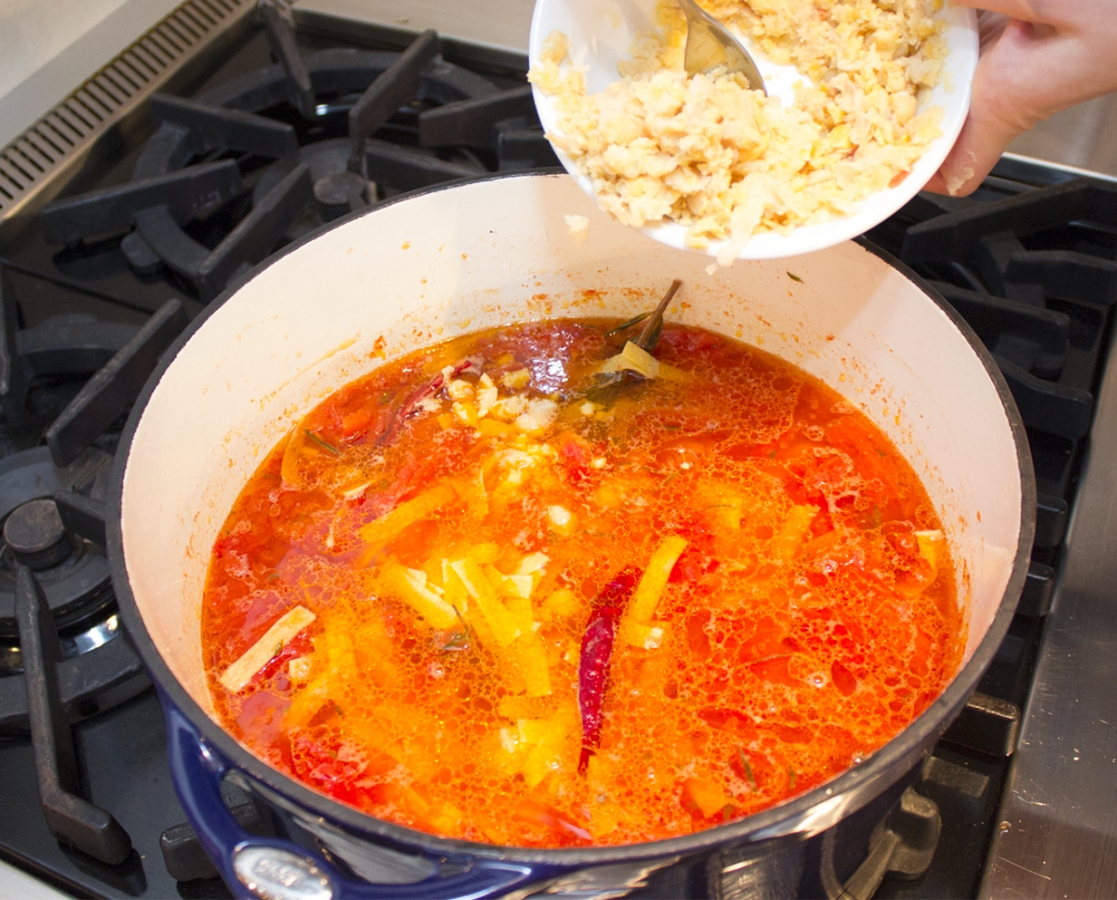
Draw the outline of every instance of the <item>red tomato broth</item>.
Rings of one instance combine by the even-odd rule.
[[[823,383],[769,354],[700,329],[666,325],[655,356],[689,375],[689,384],[658,378],[626,389],[609,409],[583,407],[589,371],[623,342],[604,336],[616,321],[558,319],[467,335],[387,365],[327,398],[272,451],[241,494],[215,544],[203,606],[203,654],[218,715],[238,740],[285,773],[372,815],[432,833],[490,843],[545,847],[622,844],[679,836],[763,809],[826,781],[887,742],[933,701],[959,667],[964,642],[952,566],[933,507],[910,466],[869,420]],[[622,624],[612,645],[594,747],[583,748],[578,659],[588,627],[601,627],[601,592],[625,571],[640,574],[667,536],[685,539],[648,622],[663,633],[634,646]],[[237,692],[226,690],[218,677],[288,610],[301,605],[317,616]],[[478,419],[481,370],[508,396],[557,400],[554,420],[527,433],[497,407]],[[450,598],[454,583],[461,608],[446,627],[433,627],[387,573],[411,570]],[[499,588],[499,623],[519,622],[507,646],[481,606],[463,593],[454,567]],[[508,577],[538,552],[547,562],[516,587]],[[415,509],[416,517],[397,528],[390,512]]]

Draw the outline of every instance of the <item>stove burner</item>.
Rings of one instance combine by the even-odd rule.
[[[136,272],[151,275],[164,266],[191,283],[203,303],[215,298],[234,278],[284,244],[327,222],[401,192],[491,171],[557,164],[536,117],[529,86],[503,90],[491,81],[441,59],[438,34],[424,31],[403,53],[336,48],[301,57],[297,51],[293,26],[279,10],[266,1],[259,7],[276,64],[231,80],[193,100],[157,94],[151,100],[152,117],[160,125],[138,158],[131,183],[47,205],[41,215],[47,242],[71,245],[86,238],[132,230],[122,238],[121,249]]]
[[[57,506],[52,499],[43,498],[28,502],[16,508],[8,517],[3,526],[3,539],[18,559],[34,571],[49,569],[65,560],[72,552]]]
[[[325,220],[331,221],[347,213],[368,206],[370,201],[369,192],[369,183],[361,174],[347,170],[329,172],[314,181],[313,191],[315,202],[320,213]]]
[[[36,556],[39,568],[32,577],[45,615],[49,615],[51,653],[57,656],[59,702],[72,718],[84,717],[128,699],[148,685],[142,665],[121,631],[107,561],[104,556],[104,498],[113,458],[101,450],[89,449],[64,470],[54,466],[48,448],[41,447],[0,460],[0,513],[6,545],[0,556],[0,677],[0,703],[0,735],[24,729],[28,721],[27,677],[14,677],[26,668],[22,642],[27,623],[19,624],[17,613],[17,572],[31,572],[16,552]],[[45,566],[46,556],[60,546],[66,549],[63,559]]]
[[[44,590],[57,626],[62,631],[86,624],[114,601],[108,563],[100,549],[76,536],[72,545],[67,536],[53,496],[84,492],[99,499],[105,495],[113,458],[103,451],[89,450],[67,469],[56,469],[47,448],[37,448],[0,460],[0,517],[4,522],[3,533],[9,554],[30,557],[36,561],[38,579]],[[14,575],[10,566],[0,568],[0,636],[15,636]],[[52,563],[49,559],[51,554],[60,554]]]
[[[1068,502],[1094,412],[1095,373],[1102,370],[1117,294],[1117,187],[1084,177],[1035,189],[1020,186],[1014,194],[980,202],[921,194],[869,235],[875,243],[895,253],[931,282],[967,321],[993,354],[1027,426],[1039,491],[1033,564],[1019,608],[1043,616],[1051,599],[1053,568],[1070,519]]]
[[[17,452],[0,461],[0,652],[0,735],[27,728],[31,671],[21,642],[28,622],[17,622],[17,572],[27,571],[49,622],[48,650],[57,664],[58,705],[74,720],[128,700],[150,684],[138,658],[121,631],[108,564],[105,555],[104,499],[111,474],[112,456],[91,446],[96,439],[112,445],[113,437],[102,435],[133,402],[163,351],[186,325],[186,313],[177,299],[164,303],[141,328],[103,325],[90,316],[53,317],[33,329],[17,330],[14,298],[3,295],[3,333],[0,349],[7,348],[7,373],[23,372],[25,390],[33,370],[24,368],[28,359],[42,358],[44,371],[70,373],[96,370],[42,434],[48,446]],[[4,397],[9,429],[27,394],[18,390]]]
[[[25,689],[41,807],[51,833],[61,840],[104,862],[114,865],[124,862],[132,851],[131,839],[112,814],[82,798],[79,773],[73,737],[60,689],[58,634],[43,592],[30,569],[18,565],[16,574],[17,614],[21,641],[25,648]]]

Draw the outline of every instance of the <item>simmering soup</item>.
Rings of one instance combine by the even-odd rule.
[[[707,330],[667,324],[650,358],[617,321],[567,318],[472,333],[401,358],[346,386],[317,407],[271,452],[239,496],[213,548],[203,609],[203,652],[215,704],[223,725],[260,757],[298,780],[376,817],[443,836],[530,847],[624,844],[678,836],[762,810],[838,774],[894,737],[939,695],[960,664],[964,631],[949,554],[935,510],[910,466],[876,427],[836,392],[784,361]]]

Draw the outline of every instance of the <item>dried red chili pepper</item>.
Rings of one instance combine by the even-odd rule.
[[[392,441],[405,421],[417,412],[422,401],[440,391],[453,379],[462,374],[469,373],[480,373],[484,360],[480,357],[467,357],[448,367],[450,371],[438,373],[429,383],[415,391],[403,401],[397,414],[392,417],[387,426],[375,442],[380,446]]]
[[[582,747],[579,762],[579,774],[585,774],[589,760],[600,743],[602,720],[602,707],[606,690],[612,653],[620,617],[637,584],[639,571],[627,568],[606,585],[594,599],[592,614],[582,636],[578,683],[578,695],[582,729]]]

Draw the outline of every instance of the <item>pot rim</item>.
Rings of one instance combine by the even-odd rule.
[[[792,833],[814,835],[870,800],[869,785],[881,792],[915,764],[933,739],[941,735],[970,696],[1006,634],[1026,579],[1036,522],[1036,483],[1024,424],[1001,371],[972,328],[937,291],[901,261],[859,237],[855,242],[906,277],[937,305],[964,337],[982,364],[1006,412],[1017,455],[1022,490],[1020,528],[1011,574],[996,614],[971,657],[937,699],[894,738],[862,762],[805,793],[761,812],[684,836],[635,844],[570,849],[505,846],[440,837],[379,819],[314,790],[260,760],[206,714],[175,678],[147,629],[131,589],[124,558],[121,516],[124,481],[130,449],[142,415],[157,385],[184,345],[241,287],[273,263],[339,225],[413,198],[497,179],[530,178],[569,178],[559,169],[489,174],[411,191],[318,228],[260,262],[207,305],[163,355],[132,408],[115,454],[111,492],[107,502],[106,542],[112,580],[126,630],[159,689],[161,701],[177,707],[205,739],[238,769],[263,785],[291,799],[305,809],[355,832],[372,835],[411,849],[418,848],[435,857],[462,856],[518,862],[584,866],[695,853],[717,844],[764,840]]]

